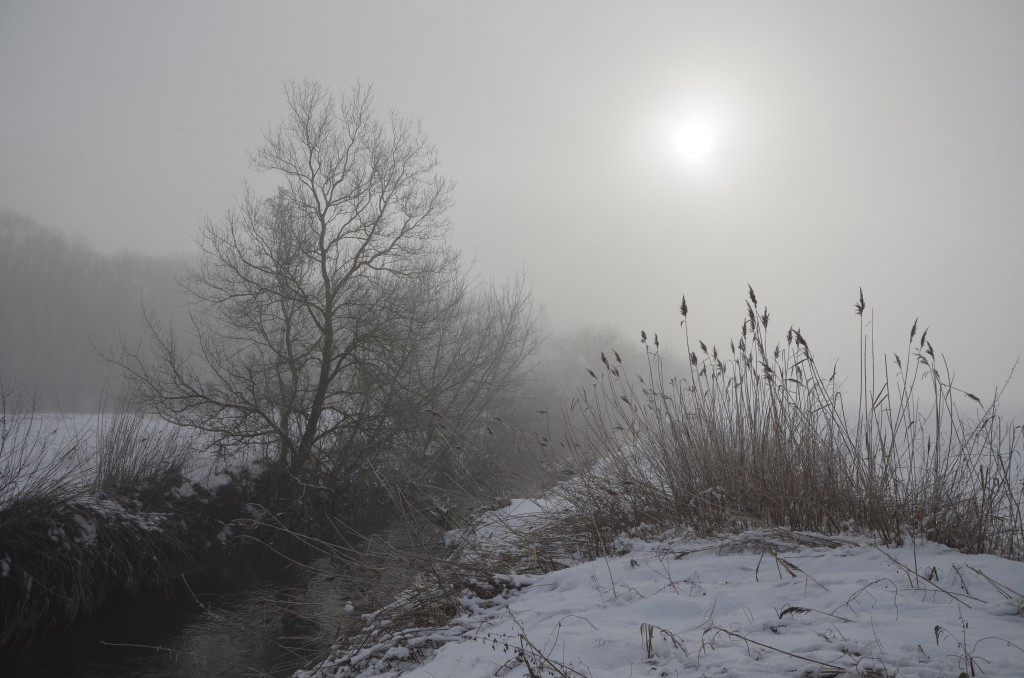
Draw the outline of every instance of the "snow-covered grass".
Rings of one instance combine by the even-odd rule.
[[[765,528],[709,538],[684,530],[615,539],[610,555],[583,562],[572,556],[572,534],[561,532],[563,562],[540,564],[532,551],[550,543],[567,511],[556,502],[517,500],[505,508],[482,515],[471,529],[448,534],[459,561],[476,563],[478,578],[464,577],[457,612],[445,623],[399,627],[391,610],[383,609],[364,616],[367,632],[339,649],[316,669],[296,675],[325,677],[554,676],[863,676],[872,677],[1020,676],[1024,657],[1024,564],[990,555],[968,555],[933,542],[909,540],[901,547],[888,547],[862,535],[831,536]]]
[[[459,642],[443,645],[428,661],[405,676],[538,675],[612,677],[636,675],[750,676],[761,675],[941,676],[972,675],[1018,676],[1024,663],[1024,600],[1024,565],[992,556],[968,556],[933,543],[891,549],[879,548],[848,539],[836,540],[776,531],[756,531],[719,539],[624,540],[619,547],[626,553],[528,579],[529,585],[486,607],[471,603],[450,629],[431,636],[457,635]]]

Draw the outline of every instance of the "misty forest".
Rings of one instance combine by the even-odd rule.
[[[917,191],[907,170],[905,204],[930,196],[942,218],[920,240],[915,226],[855,229],[838,212],[857,153],[835,154],[833,168],[784,161],[722,188],[743,144],[762,149],[728,111],[729,94],[694,75],[680,85],[726,102],[653,128],[669,160],[638,175],[621,155],[621,178],[575,142],[576,129],[607,128],[614,115],[576,108],[578,125],[561,116],[567,87],[593,97],[592,78],[617,78],[595,36],[624,35],[621,45],[718,60],[714,42],[686,31],[692,51],[629,32],[660,17],[732,41],[717,10],[696,2],[673,8],[571,5],[534,26],[531,11],[477,8],[496,41],[547,52],[576,16],[594,33],[566,34],[585,56],[552,58],[553,75],[529,59],[523,75],[547,83],[567,63],[581,79],[562,79],[552,103],[489,102],[482,90],[526,87],[479,38],[445,32],[438,17],[465,18],[462,4],[421,15],[340,4],[368,26],[397,20],[396,35],[440,31],[428,61],[486,76],[464,87],[441,77],[438,91],[464,94],[495,113],[491,142],[479,137],[478,114],[400,76],[412,53],[258,78],[273,100],[256,118],[211,129],[243,144],[200,218],[181,225],[180,204],[208,171],[201,156],[159,171],[121,167],[123,185],[87,175],[65,195],[40,167],[57,159],[62,126],[50,119],[53,136],[34,136],[29,82],[6,66],[0,73],[26,100],[1,115],[0,192],[0,674],[18,676],[573,677],[656,676],[1020,676],[1024,663],[1024,438],[1017,382],[1020,225],[1019,152],[985,188],[986,208],[942,208],[943,200],[971,201],[983,193]],[[940,2],[897,10],[817,8],[810,16],[838,36],[900,42],[895,26],[927,17],[921,45],[943,38],[965,51],[978,38],[951,17],[962,10]],[[6,55],[58,19],[14,2],[0,12]],[[993,51],[1024,25],[1019,8],[991,5],[970,14]],[[855,71],[871,61],[856,50],[803,38],[764,54],[835,58]],[[1005,147],[1022,148],[1018,122],[952,135],[953,173],[995,129]],[[161,51],[162,29],[139,9],[96,3],[97,17],[133,17]],[[802,134],[848,140],[844,114],[826,112]],[[192,245],[145,246],[147,229],[174,222]],[[889,167],[936,168],[932,159],[891,145]],[[974,264],[969,230],[998,240],[991,264]],[[269,35],[295,17],[252,6],[250,19]],[[174,145],[217,154],[210,137],[167,131]],[[762,10],[744,4],[737,35],[761,35]],[[1011,89],[981,82],[1024,113],[1024,87],[1010,74]],[[802,214],[836,226],[802,234],[781,223]],[[935,103],[924,84],[898,90],[898,101]],[[132,241],[84,225],[129,220]],[[175,88],[215,79],[193,63]],[[737,74],[760,61],[734,44]],[[136,214],[134,192],[167,192]],[[222,102],[255,100],[221,82]],[[766,222],[762,230],[737,231],[733,217]],[[628,87],[608,112],[645,97]],[[47,159],[13,165],[24,147]],[[806,87],[807,102],[828,100],[819,88]],[[87,149],[89,122],[73,122]],[[473,231],[482,213],[496,229]],[[949,285],[976,297],[961,305]],[[962,82],[979,80],[968,59]],[[916,56],[892,52],[900,67]],[[878,26],[846,21],[878,16]]]

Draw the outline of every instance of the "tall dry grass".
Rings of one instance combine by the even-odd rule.
[[[37,412],[38,399],[14,382],[6,381],[0,376],[0,509],[17,501],[43,496],[64,500],[72,500],[81,494],[87,476],[82,463],[82,452],[88,445],[88,434],[72,422],[41,416]]]
[[[187,473],[196,462],[197,452],[187,434],[180,428],[166,423],[134,406],[130,399],[124,398],[112,414],[100,417],[98,424],[93,467],[93,491],[97,494],[120,498],[130,498],[141,493],[155,497],[184,482]]]
[[[570,430],[569,441],[581,476],[562,490],[590,525],[596,541],[642,524],[656,526],[688,525],[709,531],[759,524],[830,533],[852,530],[875,532],[888,542],[898,543],[907,535],[932,539],[971,552],[986,552],[1020,560],[1024,543],[1022,429],[998,415],[998,397],[988,404],[954,386],[950,371],[915,320],[902,354],[876,354],[873,337],[865,331],[866,304],[861,293],[853,309],[860,319],[861,348],[855,392],[844,391],[836,372],[822,372],[802,331],[790,327],[775,341],[769,335],[770,315],[750,288],[740,335],[723,350],[690,340],[685,296],[680,308],[682,333],[689,359],[689,375],[666,380],[661,369],[660,340],[641,335],[649,357],[641,375],[630,372],[615,352],[601,355],[602,368],[569,408],[584,421]]]

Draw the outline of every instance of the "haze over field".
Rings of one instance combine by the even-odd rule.
[[[271,178],[251,172],[247,154],[283,116],[282,81],[311,78],[340,91],[359,81],[374,84],[378,105],[418,118],[440,153],[442,171],[457,181],[452,217],[456,243],[475,255],[481,275],[501,277],[525,267],[553,328],[611,324],[637,339],[642,327],[678,351],[678,297],[687,294],[692,334],[723,346],[739,330],[747,282],[770,310],[778,331],[798,324],[822,360],[842,358],[841,373],[854,375],[859,326],[852,309],[860,286],[875,314],[878,350],[903,352],[911,323],[917,316],[968,392],[988,397],[1022,352],[1020,253],[1024,244],[1024,106],[1024,6],[1017,2],[953,3],[770,4],[562,2],[210,3],[44,2],[4,0],[0,13],[0,205],[89,241],[102,252],[189,253],[197,224],[230,208],[246,182],[266,193]],[[1024,412],[1020,383],[1008,390],[1008,413]]]
[[[866,2],[343,0],[0,0],[0,666],[4,676],[253,675],[348,678],[461,674],[619,676],[627,672],[843,675],[1019,675],[1024,615],[1024,282],[1024,4],[1021,0]]]

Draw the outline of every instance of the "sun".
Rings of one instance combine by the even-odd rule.
[[[688,161],[700,161],[710,156],[715,147],[716,133],[715,127],[710,119],[703,117],[693,117],[688,119],[675,128],[672,138],[673,148],[680,157]]]

